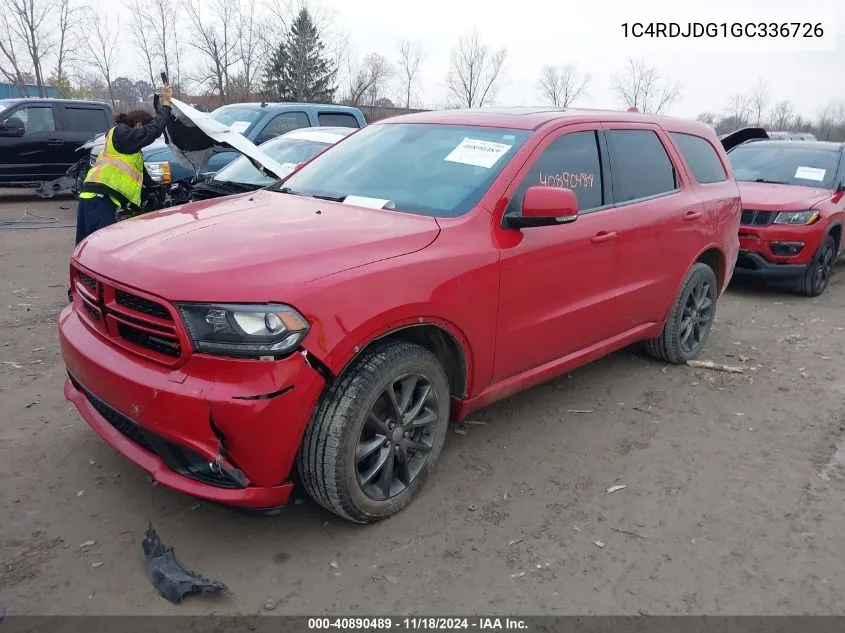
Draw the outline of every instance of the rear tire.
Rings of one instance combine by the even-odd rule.
[[[832,236],[827,235],[809,265],[804,275],[797,283],[796,290],[799,294],[809,297],[816,297],[821,295],[827,288],[837,259],[836,242]]]
[[[387,342],[367,351],[325,393],[304,435],[297,461],[298,473],[309,496],[326,509],[352,522],[369,523],[386,518],[400,511],[416,497],[439,457],[448,428],[450,408],[450,393],[446,373],[434,355],[424,347],[404,342]]]
[[[718,296],[718,284],[714,271],[706,264],[698,262],[690,270],[673,304],[663,330],[660,336],[647,342],[646,349],[650,355],[662,361],[674,364],[682,364],[697,357],[701,353],[712,328]]]

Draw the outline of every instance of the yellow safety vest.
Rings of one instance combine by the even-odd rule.
[[[101,185],[118,194],[136,206],[141,206],[141,195],[143,183],[143,172],[144,164],[142,152],[123,154],[115,150],[112,140],[113,133],[115,128],[111,128],[106,135],[104,146],[95,163],[89,170],[85,179],[85,183],[93,183]]]

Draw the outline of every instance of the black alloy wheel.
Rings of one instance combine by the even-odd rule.
[[[688,354],[698,353],[711,327],[715,313],[716,299],[715,290],[708,279],[702,279],[692,286],[688,292],[682,314],[680,325],[680,346]]]
[[[428,379],[419,373],[412,373],[397,378],[384,389],[367,414],[356,447],[356,472],[358,485],[367,496],[378,501],[385,501],[405,491],[420,473],[433,449],[434,431],[439,418],[437,395]]]

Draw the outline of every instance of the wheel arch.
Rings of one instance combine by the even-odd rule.
[[[707,265],[714,271],[720,291],[724,288],[727,268],[727,263],[723,252],[718,246],[711,246],[701,252],[695,260],[690,266],[687,272],[697,263],[703,263]]]
[[[345,373],[363,353],[377,345],[392,340],[417,344],[433,353],[442,365],[448,377],[451,397],[464,400],[468,395],[471,385],[472,365],[472,357],[469,343],[460,330],[450,323],[440,319],[420,317],[413,321],[392,324],[389,329],[368,337],[362,342],[351,347],[352,353],[343,360],[341,368],[337,375]]]
[[[827,230],[826,234],[831,236],[834,238],[836,245],[836,250],[837,254],[841,252],[842,248],[842,241],[843,225],[841,220],[836,220],[830,224]]]

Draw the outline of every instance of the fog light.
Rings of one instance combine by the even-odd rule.
[[[793,256],[799,254],[806,244],[800,242],[769,242],[772,254],[780,256]]]

